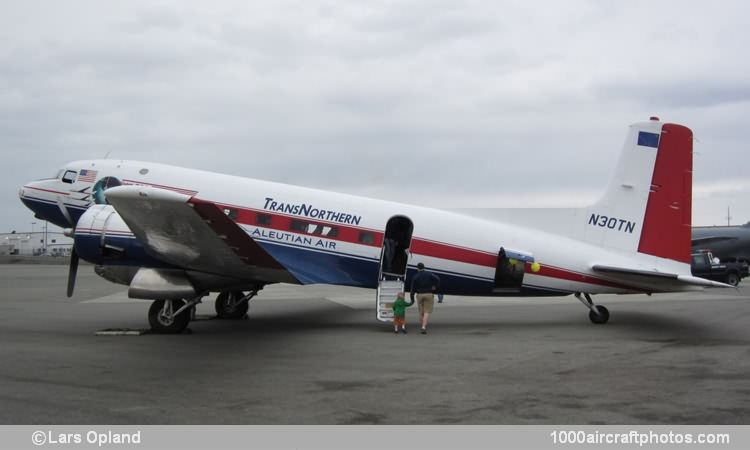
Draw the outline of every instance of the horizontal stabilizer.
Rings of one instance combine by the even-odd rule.
[[[592,270],[603,273],[632,277],[644,277],[652,280],[657,279],[661,279],[665,281],[671,281],[683,284],[698,286],[709,287],[734,288],[731,285],[689,275],[684,275],[662,272],[655,270],[646,270],[596,264],[592,266]]]
[[[647,277],[668,279],[677,280],[680,275],[654,271],[633,269],[613,266],[595,265],[591,268],[595,271],[599,272],[616,274],[642,276]]]

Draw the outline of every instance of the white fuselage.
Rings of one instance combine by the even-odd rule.
[[[511,253],[528,256],[523,278],[524,294],[564,294],[576,292],[599,293],[630,293],[690,289],[683,286],[655,286],[639,280],[624,283],[622,277],[615,279],[592,271],[593,264],[653,267],[663,264],[665,270],[685,270],[682,265],[651,256],[608,249],[575,239],[540,230],[532,223],[527,225],[500,223],[440,210],[283,184],[147,162],[98,160],[69,163],[65,169],[97,171],[97,182],[104,177],[114,177],[121,185],[145,185],[182,193],[223,206],[241,228],[275,257],[289,261],[303,283],[328,283],[375,287],[377,283],[377,270],[371,284],[364,281],[380,263],[384,231],[389,218],[403,215],[414,224],[408,260],[410,270],[421,261],[432,271],[448,281],[444,287],[446,293],[470,295],[494,295],[490,289],[495,278],[498,253],[501,248]],[[94,185],[89,182],[64,183],[59,178],[28,183],[20,193],[22,200],[33,210],[36,206],[52,211],[61,201],[73,216],[79,216],[95,200]],[[289,219],[297,219],[323,226],[324,231],[311,233],[289,228]],[[268,219],[259,224],[258,214]]]

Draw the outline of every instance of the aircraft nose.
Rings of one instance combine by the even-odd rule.
[[[62,227],[67,226],[67,221],[60,209],[57,202],[57,195],[68,195],[64,193],[56,191],[53,186],[43,180],[39,180],[26,183],[19,190],[19,197],[22,203],[33,212],[38,219],[45,220]]]
[[[30,209],[37,214],[39,213],[37,206],[39,202],[38,200],[44,200],[38,197],[41,197],[35,194],[36,189],[41,191],[39,193],[43,195],[43,192],[39,186],[38,187],[39,182],[38,181],[34,182],[29,182],[24,184],[19,190],[19,199]]]
[[[42,180],[35,181],[31,181],[24,184],[19,190],[19,198],[23,201],[29,199],[41,198],[46,199],[48,192],[48,187],[46,190],[44,184]]]
[[[23,185],[23,186],[19,188],[19,198],[23,201],[29,194],[30,196],[30,191],[34,188],[35,182],[28,182]]]

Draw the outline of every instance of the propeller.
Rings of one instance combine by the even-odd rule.
[[[67,285],[67,297],[69,298],[73,295],[78,268],[79,257],[76,251],[74,242],[71,254]],[[75,225],[69,212],[65,206],[62,197],[59,196],[56,198],[58,207],[71,228],[65,229],[63,234],[74,239],[75,231]]]
[[[71,253],[69,270],[67,286],[67,296],[68,298],[72,297],[75,285],[76,276],[77,276],[79,258],[76,251],[74,246]]]
[[[71,228],[74,229],[76,224],[73,221],[68,210],[65,206],[64,202],[61,196],[57,196],[56,199],[57,204],[59,209]]]

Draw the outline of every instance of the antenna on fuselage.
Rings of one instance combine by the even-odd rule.
[[[108,159],[109,156],[111,152],[111,151],[112,150],[108,151],[105,155],[103,159],[106,159],[104,160]]]

